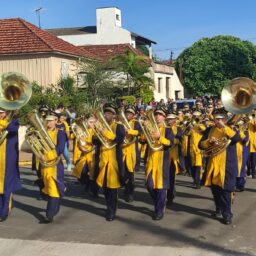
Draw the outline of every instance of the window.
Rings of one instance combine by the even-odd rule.
[[[162,78],[158,78],[158,93],[161,93],[161,88]]]
[[[116,20],[120,21],[120,15],[118,14],[116,14]]]
[[[63,61],[61,63],[61,78],[64,79],[68,77],[69,73],[69,64]]]
[[[85,82],[86,73],[78,73],[77,76],[77,87],[80,88],[86,88],[87,86]]]

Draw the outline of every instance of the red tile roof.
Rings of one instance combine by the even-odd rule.
[[[78,56],[85,56],[86,54],[85,50],[64,41],[48,32],[43,30],[32,24],[20,18],[15,18],[11,19],[0,19],[0,55],[14,55],[18,54],[39,53],[61,53]]]
[[[130,50],[136,54],[141,56],[145,56],[146,57],[140,50],[134,48],[129,44],[114,44],[112,45],[93,45],[79,46],[79,48],[86,50],[86,51],[88,55],[86,56],[93,58],[101,60],[107,60],[117,55],[121,55],[125,53],[126,50]]]

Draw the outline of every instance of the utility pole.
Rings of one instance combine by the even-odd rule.
[[[172,51],[171,50],[170,57],[170,64],[172,64],[173,60],[173,56],[174,52]]]
[[[40,11],[44,9],[41,7],[40,7],[35,10],[38,20],[39,27],[41,30],[41,22],[40,15]]]

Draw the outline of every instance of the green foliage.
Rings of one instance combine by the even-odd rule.
[[[127,95],[129,96],[123,96],[119,98],[123,100],[128,104],[134,104],[136,100],[136,97],[132,95]]]
[[[138,45],[137,47],[145,56],[149,56],[149,49],[144,45]]]
[[[154,83],[149,74],[150,63],[148,58],[144,56],[140,55],[137,55],[130,50],[128,48],[125,54],[115,56],[111,61],[112,65],[114,69],[124,74],[125,75],[124,79],[126,80],[126,84],[128,88],[127,94],[130,95],[134,95],[139,93],[141,89],[143,89],[148,88],[154,84]]]
[[[218,36],[211,38],[203,38],[195,43],[189,48],[183,51],[176,61],[175,65],[181,80],[181,81],[189,92],[195,95],[203,95],[207,93],[214,95],[219,95],[222,89],[227,83],[230,80],[236,77],[244,76],[252,79],[256,79],[256,49],[254,45],[247,41],[243,41],[238,38],[230,36]]]
[[[153,90],[150,88],[146,88],[148,89],[144,89],[139,92],[139,94],[137,94],[137,98],[138,97],[142,98],[143,102],[147,103],[153,99],[154,95]]]

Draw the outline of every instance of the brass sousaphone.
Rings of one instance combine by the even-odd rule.
[[[9,73],[5,73],[0,76],[0,107],[8,111],[8,117],[7,117],[9,121],[11,120],[13,115],[13,111],[19,109],[25,105],[26,105],[30,98],[32,94],[32,87],[30,83],[27,78],[23,75],[19,73],[15,72],[7,72]],[[1,131],[0,132],[0,144],[3,142],[6,137],[9,131],[3,130]]]

